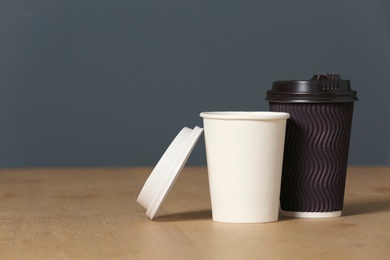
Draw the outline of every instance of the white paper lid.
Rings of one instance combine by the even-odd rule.
[[[196,126],[194,129],[184,127],[175,138],[165,152],[151,173],[144,185],[137,199],[138,203],[147,209],[146,214],[151,219],[153,219],[184,166],[188,159],[193,149],[203,130],[203,129]]]

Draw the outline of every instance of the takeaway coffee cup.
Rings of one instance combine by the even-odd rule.
[[[278,220],[280,187],[286,124],[289,114],[278,112],[204,112],[199,115],[203,118],[207,160],[213,220],[218,222],[239,223],[251,223],[272,222]]]
[[[267,91],[266,101],[268,99],[270,111],[287,112],[291,115],[287,123],[280,199],[282,212],[285,216],[314,218],[319,217],[340,217],[343,205],[346,175],[354,101],[358,100],[355,91],[351,90],[350,81],[341,79],[339,75],[332,74],[314,75],[310,80],[275,81],[271,90]]]

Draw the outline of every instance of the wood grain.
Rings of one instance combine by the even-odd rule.
[[[225,224],[212,222],[208,185],[207,170],[203,167],[188,167],[184,169],[155,220],[151,221],[146,217],[144,209],[136,203],[136,199],[152,168],[138,168],[19,169],[0,169],[0,259],[316,259],[390,259],[390,167],[349,167],[344,208],[342,217],[330,219],[299,219],[280,217],[280,221],[266,224]]]

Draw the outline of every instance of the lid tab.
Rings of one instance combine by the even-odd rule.
[[[316,80],[318,85],[323,89],[321,90],[340,90],[340,85],[342,85],[345,87],[346,84],[340,84],[341,80],[342,82],[340,75],[334,74],[321,74],[317,75],[314,75],[312,79],[310,80]]]

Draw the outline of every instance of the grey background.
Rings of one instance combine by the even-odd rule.
[[[199,112],[209,110],[268,110],[268,105],[264,100],[265,91],[270,88],[273,81],[284,79],[309,79],[315,73],[338,73],[352,82],[353,89],[357,90],[360,101],[355,104],[355,110],[349,161],[351,165],[390,165],[389,111],[390,95],[390,1],[351,1],[347,0],[327,1],[176,1],[172,0],[160,1],[62,1],[56,0],[8,1],[0,0],[0,167],[97,166],[154,165],[182,127],[203,126]],[[205,165],[205,155],[202,137],[189,161],[189,165]]]

